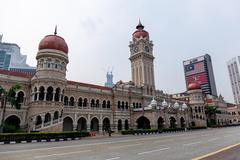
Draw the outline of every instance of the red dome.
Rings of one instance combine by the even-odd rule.
[[[67,44],[63,38],[59,36],[58,37],[55,33],[55,35],[48,35],[43,38],[39,44],[38,50],[39,48],[39,50],[44,49],[55,49],[63,52],[67,54],[68,52],[68,48]]]
[[[194,90],[201,89],[201,85],[200,84],[196,82],[193,82],[188,85],[188,90]]]
[[[144,26],[142,25],[140,21],[139,22],[139,23],[136,27],[137,30],[131,35],[135,38],[138,38],[143,37],[144,38],[149,36],[149,33],[148,32],[144,30]]]

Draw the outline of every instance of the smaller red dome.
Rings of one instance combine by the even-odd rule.
[[[53,35],[48,35],[46,36],[40,41],[38,49],[40,50],[43,49],[55,49],[63,52],[67,54],[68,52],[68,46],[64,39],[61,37],[55,34]]]
[[[188,85],[188,90],[194,90],[201,89],[201,85],[200,84],[196,82],[193,82]]]
[[[135,38],[138,38],[143,37],[144,38],[149,36],[149,33],[148,32],[144,30],[144,26],[142,25],[140,21],[139,22],[139,23],[136,27],[137,30],[131,35]]]

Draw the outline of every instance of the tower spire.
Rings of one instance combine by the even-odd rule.
[[[57,24],[55,27],[54,35],[57,35]]]
[[[141,22],[140,17],[139,19],[139,23],[136,27],[136,29],[144,29],[144,27]]]

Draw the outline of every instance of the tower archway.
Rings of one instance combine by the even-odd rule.
[[[68,117],[65,117],[63,120],[63,131],[73,131],[73,122],[72,118]]]
[[[151,128],[149,119],[144,116],[142,116],[138,118],[137,121],[137,128],[140,129],[150,129]]]

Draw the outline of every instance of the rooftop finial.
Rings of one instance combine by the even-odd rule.
[[[57,35],[57,24],[55,27],[54,35]]]
[[[144,29],[144,27],[141,22],[140,17],[139,19],[139,23],[136,27],[136,29]]]

